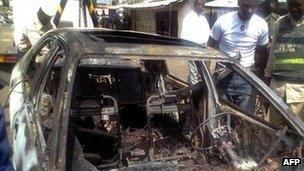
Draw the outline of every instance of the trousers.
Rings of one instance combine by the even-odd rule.
[[[241,76],[234,72],[230,72],[228,75],[223,78],[219,79],[221,80],[216,80],[217,84],[216,85],[218,90],[219,96],[223,98],[223,99],[233,103],[238,106],[249,114],[254,114],[255,108],[255,100],[254,96],[256,93],[249,83],[244,80]],[[218,79],[220,78],[215,78]]]
[[[270,86],[275,93],[282,98],[284,102],[286,102],[294,113],[303,121],[304,121],[304,84],[291,82],[272,78],[271,81]],[[279,115],[277,109],[276,111],[273,107],[269,107],[269,122],[277,124],[283,121],[281,117]]]

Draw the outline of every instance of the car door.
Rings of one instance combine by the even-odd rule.
[[[256,73],[251,72],[248,68],[244,68],[238,63],[231,63],[219,62],[215,71],[214,76],[214,83],[219,96],[219,99],[223,102],[227,103],[231,106],[253,118],[256,117],[262,119],[271,124],[279,126],[287,126],[292,129],[300,135],[304,135],[304,127],[303,123],[291,110],[286,103],[261,80],[257,77]],[[236,81],[238,85],[247,86],[251,87],[249,93],[243,91],[237,86],[234,87],[230,85],[227,86],[227,83],[226,78],[230,79],[233,78],[235,83]],[[280,123],[271,122],[269,118],[269,113],[267,107],[270,110],[275,110],[274,114],[276,118],[280,119]],[[235,97],[242,98],[247,98],[250,100],[248,104],[251,104],[244,107],[240,103],[238,104]],[[247,109],[251,106],[254,106],[254,110]],[[234,78],[230,75],[235,74]],[[226,81],[225,83],[222,80]]]
[[[58,56],[59,50],[62,55],[63,47],[58,39],[54,37],[47,37],[40,41],[36,47],[37,48],[32,48],[27,57],[26,65],[23,69],[21,66],[21,81],[17,82],[22,84],[21,94],[20,98],[12,98],[18,101],[10,101],[10,106],[14,106],[13,102],[19,103],[18,110],[10,110],[13,112],[11,120],[12,126],[13,155],[12,160],[14,166],[16,170],[43,169],[43,162],[41,162],[44,158],[46,143],[40,122],[39,110],[39,106],[41,103],[41,93],[42,93],[49,75],[50,63],[54,62],[56,55]]]

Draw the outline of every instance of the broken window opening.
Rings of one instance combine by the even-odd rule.
[[[218,111],[224,113],[220,116],[214,116],[218,122],[217,128],[212,133],[217,134],[218,140],[213,137],[206,126],[208,118],[201,117],[205,114],[208,93],[203,81],[190,86],[182,75],[174,74],[176,67],[181,69],[181,65],[176,64],[181,61],[175,60],[175,65],[169,65],[169,61],[155,60],[138,60],[134,61],[125,59],[110,60],[106,59],[82,59],[78,66],[76,74],[71,102],[69,133],[67,148],[74,153],[67,153],[67,169],[92,169],[135,168],[160,168],[165,170],[188,169],[206,170],[215,168],[225,170],[234,168],[251,170],[261,166],[262,168],[277,167],[281,157],[286,156],[282,149],[287,150],[290,155],[298,144],[292,140],[295,135],[289,130],[275,127],[254,116],[248,117],[245,112],[225,101],[221,100]],[[201,90],[204,100],[198,100],[198,106],[202,105],[203,110],[199,111],[195,103],[194,93]],[[203,131],[198,131],[200,126],[204,122]],[[187,61],[183,61],[184,66],[188,69]],[[267,160],[271,158],[272,163]]]

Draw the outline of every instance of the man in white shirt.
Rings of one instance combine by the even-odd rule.
[[[20,57],[24,55],[29,49],[39,41],[43,34],[50,30],[57,28],[53,22],[52,18],[56,11],[55,3],[57,3],[55,1],[51,1],[51,5],[49,1],[43,1],[38,9],[36,13],[30,21],[23,27],[22,26],[22,34],[18,36],[19,40],[16,40],[16,44],[19,56]]]
[[[203,8],[205,5],[205,0],[189,0],[189,4],[191,8],[191,11],[187,14],[183,20],[182,28],[180,36],[183,39],[189,40],[202,45],[206,45],[207,42],[210,34],[210,28],[208,22],[206,18],[203,14]],[[189,81],[193,84],[197,83],[198,81],[198,73],[195,65],[193,61],[188,63],[189,67]]]
[[[268,26],[265,20],[254,14],[257,4],[257,0],[239,0],[238,3],[239,7],[238,11],[228,13],[218,18],[212,29],[208,44],[210,46],[217,49],[224,54],[232,58],[240,57],[240,65],[249,69],[255,70],[255,64],[254,57],[256,48],[262,49],[260,52],[264,54],[265,58],[267,57],[268,45],[269,40],[268,33]],[[222,91],[221,96],[232,102],[252,114],[254,111],[254,105],[255,101],[246,94],[252,95],[253,91],[251,87],[244,79],[232,72],[218,81],[218,88]],[[230,93],[232,92],[238,92],[236,93]]]

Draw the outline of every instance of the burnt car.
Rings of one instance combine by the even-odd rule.
[[[185,40],[135,32],[94,29],[59,29],[47,33],[15,66],[11,78],[10,112],[13,150],[12,162],[16,170],[124,170],[274,170],[281,167],[282,157],[301,157],[301,147],[303,142],[304,128],[302,121],[295,116],[284,102],[254,74],[234,61],[214,50]],[[248,95],[255,100],[256,110],[251,113],[219,97],[216,82],[212,75],[219,72],[213,66],[220,65],[236,73],[255,89],[256,95]],[[274,109],[283,121],[280,125],[270,124],[265,117],[265,103]],[[189,62],[194,62],[199,76],[198,83],[188,84]]]

